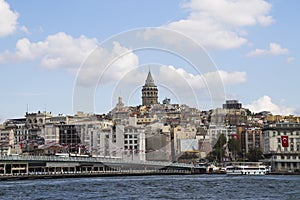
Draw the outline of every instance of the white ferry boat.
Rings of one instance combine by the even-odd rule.
[[[264,163],[258,162],[233,162],[235,163],[230,163],[226,168],[226,174],[229,175],[265,175],[269,173],[270,171],[270,167],[265,165],[262,164]]]

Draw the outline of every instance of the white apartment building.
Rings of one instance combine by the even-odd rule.
[[[271,165],[273,171],[300,171],[300,123],[277,123],[273,124],[267,126],[263,128],[263,138],[264,136],[263,145],[263,151],[264,155],[268,158]]]

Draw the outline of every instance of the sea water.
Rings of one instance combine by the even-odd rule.
[[[284,199],[293,200],[300,199],[300,176],[275,176],[271,175],[265,176],[237,176],[215,175],[166,175],[164,176],[139,176],[117,177],[81,178],[50,179],[30,180],[13,180],[0,182],[0,199],[28,199],[33,200],[52,199],[50,200],[59,199]]]

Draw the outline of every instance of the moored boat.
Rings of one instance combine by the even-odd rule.
[[[228,163],[228,165],[226,167],[226,174],[229,175],[265,175],[269,173],[270,171],[270,167],[263,164],[264,163],[258,162],[235,162],[233,163]]]

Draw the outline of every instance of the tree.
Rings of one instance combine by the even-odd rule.
[[[216,161],[222,162],[223,160],[224,155],[225,157],[225,152],[226,140],[227,140],[225,135],[223,134],[221,134],[218,139],[212,150],[208,159],[211,161],[214,160],[218,160]]]
[[[226,140],[227,140],[225,135],[223,134],[221,134],[218,139],[215,145],[214,144],[214,148],[224,148],[224,147],[226,144]]]
[[[231,138],[228,142],[228,148],[230,152],[232,152],[234,159],[236,159],[236,155],[241,153],[241,147],[239,141],[237,139]]]
[[[257,148],[250,149],[246,156],[250,162],[256,162],[263,158],[263,153],[261,149],[256,147]]]

